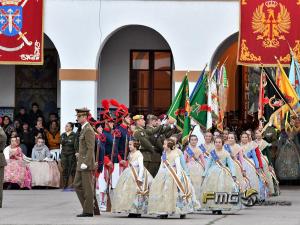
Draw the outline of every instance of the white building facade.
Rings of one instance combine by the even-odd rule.
[[[59,59],[57,71],[58,82],[57,89],[57,107],[60,108],[61,124],[75,120],[75,108],[82,107],[88,107],[94,116],[101,105],[102,98],[114,98],[125,104],[130,106],[130,51],[135,50],[145,50],[170,51],[172,55],[172,91],[173,97],[180,84],[182,78],[186,72],[190,71],[191,88],[207,62],[211,68],[218,48],[230,36],[238,32],[239,28],[239,1],[235,0],[229,1],[192,0],[188,1],[182,0],[175,1],[169,0],[75,0],[44,0],[44,32],[50,41],[49,48],[56,48]],[[5,97],[0,99],[0,107],[17,107],[15,100],[15,66],[0,65],[0,94]]]

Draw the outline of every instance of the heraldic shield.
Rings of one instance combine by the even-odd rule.
[[[23,22],[22,17],[22,7],[20,6],[9,6],[5,5],[7,6],[0,6],[0,34],[2,34],[6,36],[14,36],[19,34],[19,32],[21,32]]]

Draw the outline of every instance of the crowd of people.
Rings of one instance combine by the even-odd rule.
[[[94,119],[88,111],[77,110],[78,130],[74,132],[74,124],[70,122],[65,125],[65,132],[60,135],[57,115],[51,114],[47,126],[37,106],[33,104],[32,111],[27,115],[22,107],[14,123],[10,123],[9,118],[3,117],[2,127],[7,137],[7,146],[4,150],[7,165],[4,170],[4,185],[14,184],[21,188],[29,189],[34,186],[60,187],[60,172],[62,176],[62,186],[66,191],[75,188],[83,208],[83,213],[79,216],[93,216],[94,212],[91,203],[97,203],[101,210],[116,213],[128,213],[129,217],[139,217],[143,214],[157,215],[161,218],[166,218],[170,215],[179,215],[182,219],[189,213],[197,211],[211,211],[216,214],[220,214],[224,211],[242,209],[242,197],[247,198],[247,193],[255,193],[255,201],[262,202],[269,198],[280,194],[279,183],[274,168],[293,163],[293,167],[285,168],[285,176],[293,175],[298,177],[300,161],[298,150],[291,138],[279,138],[282,143],[282,148],[289,149],[280,155],[282,162],[275,161],[271,153],[274,144],[267,138],[275,130],[271,126],[265,129],[261,125],[254,132],[250,129],[241,132],[238,137],[235,132],[225,128],[222,132],[217,130],[210,131],[202,130],[203,139],[191,132],[187,142],[182,141],[182,132],[177,128],[175,119],[164,115],[160,116],[150,115],[146,117],[139,115],[131,116],[126,106],[114,100],[102,100],[103,111],[99,115],[99,120]],[[238,197],[236,202],[230,202],[217,198],[218,193],[232,194],[237,193]],[[93,129],[89,140],[84,137],[88,131],[87,124]],[[91,195],[82,194],[85,189],[90,191],[95,189],[95,194]],[[28,142],[29,137],[23,134],[31,133],[35,143]],[[95,187],[91,183],[91,177],[92,171],[96,179]],[[111,106],[115,108],[114,113],[110,111]],[[30,121],[35,117],[35,122]]]

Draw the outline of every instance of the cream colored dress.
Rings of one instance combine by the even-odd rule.
[[[243,151],[241,147],[237,144],[233,144],[235,145],[229,145],[231,149],[231,152],[229,152],[233,160],[236,172],[237,183],[239,184],[240,192],[244,192],[246,190],[250,188],[250,182],[248,178],[243,176],[244,166],[243,168],[244,162]]]
[[[269,169],[269,162],[266,156],[264,155],[263,155],[262,151],[270,145],[269,143],[262,139],[262,140],[256,142],[258,145],[261,152],[261,156],[263,165],[263,170],[266,176],[268,189],[269,190],[269,194],[274,195],[275,193],[274,185],[273,180],[271,173]]]
[[[218,165],[213,157],[211,155],[208,159],[206,168],[203,176],[205,176],[202,187],[202,195],[201,193],[202,200],[201,205],[203,210],[213,211],[216,210],[223,210],[227,211],[240,209],[241,207],[240,200],[238,204],[233,204],[222,202],[224,203],[216,203],[214,198],[206,201],[205,200],[204,196],[211,192],[218,193],[222,192],[229,193],[238,193],[239,189],[232,177],[236,175],[234,163],[229,153],[224,150],[220,152],[215,151],[219,160],[223,166],[228,166],[231,173],[226,172],[226,170]]]
[[[182,215],[193,212],[193,208],[192,193],[191,187],[189,187],[189,181],[184,181],[185,172],[183,170],[180,162],[180,158],[177,151],[173,149],[173,151],[166,153],[166,158],[171,167],[180,181],[181,186],[184,190],[184,194],[178,187],[177,184],[168,169],[162,161],[159,170],[152,183],[150,190],[148,212],[148,214],[167,215],[174,215],[172,214]]]
[[[187,166],[189,170],[190,176],[191,181],[194,188],[197,201],[201,202],[201,192],[202,176],[205,169],[205,162],[204,157],[201,151],[198,147],[193,149],[193,148],[190,147],[194,154],[194,156],[190,156],[185,150],[184,154]]]
[[[144,166],[143,161],[143,156],[140,151],[136,151],[133,153],[130,152],[128,159],[129,161],[129,166],[125,169],[119,178],[113,195],[112,202],[112,213],[121,213],[146,214],[148,205],[149,191],[150,186],[153,179],[151,175]],[[137,180],[142,181],[143,185],[141,186],[137,185]]]

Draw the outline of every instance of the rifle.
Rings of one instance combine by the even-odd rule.
[[[108,171],[108,175],[107,190],[107,197],[106,212],[111,212],[111,205],[110,190],[111,179],[112,173],[110,173],[109,169]],[[115,148],[115,135],[113,138],[113,143],[111,155],[111,161],[113,164],[113,160]]]
[[[128,151],[128,135],[126,135],[125,148],[123,161],[124,159],[126,162]]]
[[[96,174],[97,168],[96,168],[94,176],[94,215],[100,215],[100,211],[98,203],[96,196],[96,187],[97,179]],[[98,163],[97,164],[99,167],[98,162],[99,164],[99,150],[100,148],[99,143],[97,140],[97,144],[96,149],[97,147],[96,154],[96,159]]]

